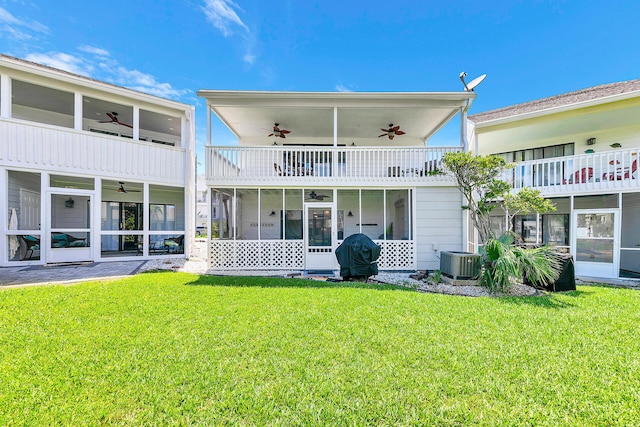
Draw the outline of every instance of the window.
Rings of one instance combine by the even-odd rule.
[[[175,205],[169,204],[149,204],[150,214],[150,230],[175,230]]]

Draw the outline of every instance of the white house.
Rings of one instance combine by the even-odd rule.
[[[185,231],[194,229],[195,213],[195,131],[193,106],[149,95],[12,57],[0,55],[0,231],[0,265],[7,266],[64,262],[136,259],[174,255],[183,256],[190,252],[191,238],[185,238]]]
[[[461,195],[452,179],[440,174],[443,153],[465,149],[466,112],[476,95],[472,92],[422,93],[329,93],[307,92],[257,92],[201,90],[197,94],[206,99],[209,135],[206,151],[206,179],[209,190],[211,229],[209,253],[210,268],[219,270],[252,269],[338,270],[334,251],[344,238],[354,233],[364,233],[383,247],[378,267],[382,270],[438,269],[440,250],[458,251],[466,247],[468,231],[463,213]],[[428,139],[455,116],[460,116],[460,144],[453,147],[428,147]],[[238,139],[238,146],[216,146],[211,123],[217,116]]]
[[[516,165],[507,178],[513,183],[514,191],[527,187],[538,188],[543,196],[555,202],[558,211],[551,214],[519,216],[515,220],[515,231],[521,234],[525,242],[533,244],[547,243],[573,254],[577,275],[612,278],[640,278],[640,180],[638,176],[638,165],[640,157],[640,79],[598,86],[469,116],[475,125],[476,135],[471,148],[481,154],[499,154]],[[505,220],[498,209],[492,219],[496,230],[505,230]]]

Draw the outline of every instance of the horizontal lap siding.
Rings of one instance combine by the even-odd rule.
[[[422,270],[427,270],[439,269],[440,263],[439,259],[440,251],[462,251],[462,201],[461,194],[456,187],[430,187],[428,188],[417,188],[415,193],[416,207],[416,215],[417,269]],[[433,244],[437,245],[437,254],[433,249]]]

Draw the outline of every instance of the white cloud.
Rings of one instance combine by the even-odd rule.
[[[168,83],[162,83],[157,81],[154,76],[137,70],[130,70],[120,65],[114,67],[115,61],[110,64],[101,64],[101,68],[106,71],[111,73],[110,77],[113,82],[131,89],[158,96],[168,98],[177,98],[187,94],[188,90],[181,90],[174,88]]]
[[[249,29],[240,18],[234,9],[241,9],[231,0],[205,0],[205,5],[203,9],[207,18],[214,26],[220,30],[225,37],[233,34],[232,27],[237,26],[249,33]]]
[[[34,38],[34,36],[28,32],[49,33],[49,28],[37,21],[21,19],[15,16],[7,10],[1,7],[0,8],[0,34],[5,34],[7,37],[18,40],[30,40]]]
[[[243,58],[244,61],[250,65],[253,65],[256,59],[256,55],[248,53],[246,53]]]
[[[35,53],[29,54],[24,58],[30,61],[42,64],[77,74],[89,76],[93,70],[93,66],[87,63],[81,58],[61,52],[50,52],[48,53]]]
[[[95,55],[95,56],[104,57],[108,57],[111,55],[110,54],[107,50],[87,45],[79,45],[78,50]]]
[[[341,92],[353,92],[353,89],[350,88],[340,83],[335,86],[336,91]]]
[[[175,99],[188,95],[188,90],[174,88],[171,84],[157,81],[153,75],[136,70],[128,69],[110,57],[109,52],[103,49],[83,45],[78,47],[78,50],[98,56],[96,58],[77,56],[61,52],[33,53],[26,55],[25,59],[38,63],[77,74],[86,76],[109,82],[138,91],[161,97]]]

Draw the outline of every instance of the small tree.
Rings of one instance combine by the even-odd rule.
[[[481,241],[485,242],[492,234],[489,221],[489,213],[495,206],[494,201],[503,197],[510,189],[509,184],[498,178],[510,167],[503,158],[496,156],[476,156],[467,152],[458,152],[454,153],[447,153],[443,158],[443,162],[456,181],[467,203],[463,208],[469,211],[471,220],[478,231]]]
[[[540,196],[540,191],[529,188],[524,188],[515,194],[507,193],[503,195],[503,203],[508,223],[508,231],[513,231],[513,219],[518,215],[534,213],[543,213],[554,212],[556,209],[555,205],[550,201]]]
[[[525,189],[514,195],[509,194],[510,184],[499,178],[511,167],[499,156],[475,156],[470,153],[447,153],[443,158],[443,162],[456,181],[467,202],[462,208],[469,210],[471,219],[483,242],[482,261],[483,267],[479,283],[493,291],[506,291],[513,280],[521,278],[524,273],[536,286],[558,277],[560,267],[557,259],[551,255],[550,247],[534,248],[519,248],[513,246],[513,235],[511,231],[505,235],[496,238],[490,228],[489,215],[498,200],[503,199],[510,224],[515,215],[523,213],[555,211],[552,203],[542,198],[537,190]]]

